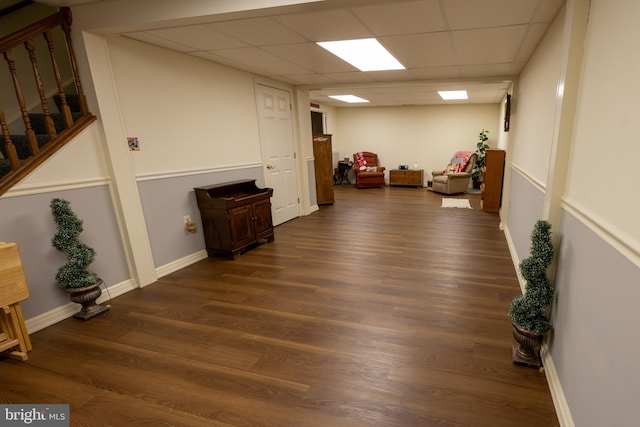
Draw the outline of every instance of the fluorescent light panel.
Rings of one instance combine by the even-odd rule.
[[[463,100],[468,99],[467,91],[465,90],[462,90],[458,91],[438,91],[439,94],[443,100]]]
[[[406,68],[398,61],[374,38],[367,39],[361,39],[336,41],[318,42],[317,44],[362,71],[400,70]]]
[[[365,99],[352,95],[335,95],[333,96],[329,96],[329,97],[343,102],[352,103],[368,103],[369,101]]]

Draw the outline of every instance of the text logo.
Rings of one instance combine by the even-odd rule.
[[[44,404],[2,404],[0,407],[0,425],[5,426],[31,426],[46,427],[69,427],[69,404],[52,404],[48,405]]]

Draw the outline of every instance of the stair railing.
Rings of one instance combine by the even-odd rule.
[[[70,9],[65,7],[58,12],[0,39],[0,50],[8,68],[17,106],[13,111],[15,119],[12,123],[7,123],[7,109],[0,104],[0,172],[0,196],[26,176],[30,172],[52,155],[96,119],[89,111],[81,84],[71,38],[71,26],[72,18]],[[68,63],[72,75],[67,83],[63,78],[59,63],[60,55],[56,55],[54,35],[53,31],[59,27],[63,31]],[[36,99],[27,99],[20,82],[33,82],[37,91]],[[14,52],[24,48],[28,59],[17,64]],[[45,130],[41,135],[37,135],[32,122],[34,118],[38,118],[40,131]],[[19,136],[12,135],[10,128],[15,129],[24,123],[24,132],[19,132]],[[55,100],[59,113],[53,113],[50,107],[51,99]],[[34,104],[41,113],[35,114],[30,112],[30,104]],[[44,81],[55,81],[54,88],[46,88]],[[65,83],[71,86],[74,93],[68,94],[65,90]],[[36,42],[44,43],[46,49],[36,49]],[[5,96],[12,91],[8,88],[0,88]],[[25,62],[30,64],[30,72],[25,69]],[[50,67],[40,66],[46,62],[50,63]],[[18,139],[21,144],[19,149],[15,146]]]

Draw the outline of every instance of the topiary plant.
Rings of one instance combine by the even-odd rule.
[[[491,147],[485,142],[489,139],[487,135],[490,132],[484,129],[479,133],[479,141],[477,144],[477,148],[475,152],[477,156],[476,162],[472,170],[472,179],[475,183],[482,179],[484,173],[483,168],[485,164],[486,149]]]
[[[547,277],[547,271],[554,257],[554,250],[551,239],[551,224],[544,220],[538,220],[534,226],[531,236],[530,256],[520,263],[520,273],[526,282],[525,293],[513,300],[508,315],[514,325],[536,334],[544,335],[551,330],[551,325],[548,320],[545,313],[552,301],[553,295],[553,289]]]
[[[57,230],[51,241],[53,247],[64,253],[66,255],[68,262],[59,268],[55,277],[56,281],[61,288],[80,288],[95,284],[100,282],[100,278],[87,267],[94,261],[96,253],[94,249],[86,245],[80,241],[79,236],[83,229],[83,221],[79,219],[70,207],[70,202],[64,199],[54,198],[50,203],[52,214],[57,226]]]

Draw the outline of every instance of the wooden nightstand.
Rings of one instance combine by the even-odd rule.
[[[424,182],[424,171],[421,169],[410,169],[406,170],[394,169],[389,171],[389,184],[393,186],[407,186],[422,187]]]

